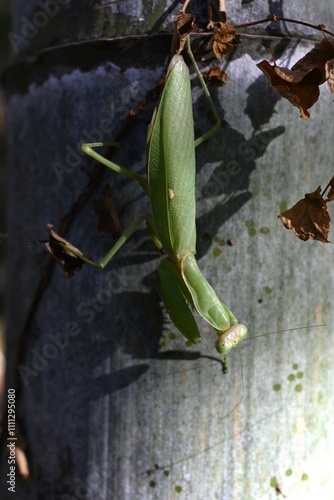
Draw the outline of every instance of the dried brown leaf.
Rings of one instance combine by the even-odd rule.
[[[305,194],[305,198],[301,200],[290,209],[284,212],[278,216],[282,221],[285,227],[292,230],[298,238],[305,241],[309,239],[313,239],[321,242],[328,243],[328,235],[330,227],[330,217],[328,213],[326,203],[321,194],[321,187],[319,186],[315,192]]]
[[[331,92],[334,92],[334,58],[328,60],[325,65],[325,73],[328,86]]]
[[[236,48],[237,44],[235,37],[236,34],[234,26],[224,23],[220,23],[220,27],[216,30],[212,38],[212,45],[213,51],[217,59],[221,59],[222,55],[228,53]]]
[[[203,75],[204,79],[208,85],[212,85],[221,86],[227,83],[228,75],[218,66],[214,66],[216,67],[211,68],[207,74]]]
[[[174,31],[172,43],[172,47],[171,51],[172,55],[176,54],[180,54],[184,48],[185,43],[188,35],[196,28],[195,23],[195,16],[191,14],[186,14],[182,12],[174,19]]]
[[[305,77],[306,74],[304,70],[296,70],[294,71],[287,68],[276,66],[275,64],[274,69],[275,73],[283,80],[286,82],[296,84],[300,83]]]
[[[273,89],[277,91],[280,95],[290,101],[294,106],[298,107],[302,118],[306,119],[310,117],[308,110],[318,100],[319,94],[319,87],[326,79],[326,65],[328,65],[328,72],[332,66],[327,62],[334,58],[334,44],[325,38],[295,64],[291,69],[280,67],[276,65],[272,66],[266,61],[262,61],[257,65],[267,76]]]
[[[102,197],[94,200],[93,204],[94,206],[94,210],[98,217],[98,231],[102,233],[110,233],[116,241],[122,234],[122,230],[116,208],[114,203],[110,186],[107,185],[103,188]]]
[[[321,42],[317,43],[313,49],[306,54],[301,59],[297,61],[291,69],[293,71],[303,71],[306,73],[312,71],[316,69],[319,71],[320,84],[324,82],[326,78],[324,69],[326,62],[334,57],[334,44],[327,39],[328,38],[323,38]]]
[[[311,116],[307,110],[318,100],[319,94],[319,90],[317,81],[312,83],[312,79],[300,78],[300,73],[298,70],[294,76],[292,71],[285,68],[280,68],[276,65],[272,66],[266,61],[263,61],[257,65],[269,79],[271,87],[279,93],[283,97],[290,101],[294,106],[298,107],[302,118],[306,119]]]
[[[52,225],[48,223],[47,228],[49,235],[49,242],[45,243],[45,246],[52,255],[53,255],[64,271],[67,277],[72,277],[75,271],[81,269],[84,263],[80,258],[71,253],[66,249],[70,249],[74,251],[79,255],[85,257],[83,253],[69,242],[60,236],[52,230]],[[65,249],[62,245],[66,245]]]

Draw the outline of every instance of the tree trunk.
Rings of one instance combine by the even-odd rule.
[[[114,162],[144,174],[146,130],[153,111],[152,92],[164,71],[169,52],[173,17],[180,9],[180,4],[79,2],[55,0],[42,9],[41,2],[16,1],[11,42],[15,56],[3,79],[7,99],[8,175],[8,237],[6,241],[8,259],[7,388],[17,388],[17,418],[26,441],[32,482],[29,486],[16,475],[16,491],[20,499],[220,499],[275,499],[277,483],[290,499],[331,498],[334,490],[331,458],[334,454],[333,397],[333,282],[332,247],[316,241],[302,242],[284,228],[276,215],[331,178],[333,123],[331,115],[333,97],[324,85],[308,120],[301,120],[298,110],[277,95],[256,65],[261,59],[270,59],[270,47],[280,65],[290,67],[323,36],[307,27],[284,23],[267,23],[248,29],[237,50],[224,57],[223,68],[228,74],[228,84],[211,91],[223,123],[220,133],[197,149],[197,248],[200,268],[223,300],[249,329],[248,340],[228,355],[228,374],[222,372],[222,360],[214,350],[215,333],[200,321],[203,343],[190,348],[171,324],[161,302],[157,267],[160,257],[143,227],[129,240],[103,272],[86,266],[69,281],[58,264],[50,265],[44,247],[27,243],[46,238],[46,223],[54,223],[54,230],[66,229],[65,237],[97,261],[114,243],[111,234],[99,235],[92,200],[102,197],[102,186],[109,182],[123,229],[148,207],[148,200],[136,184],[104,169],[92,179],[95,165],[77,151],[82,142],[120,140],[121,146],[110,154]],[[228,21],[237,24],[276,15],[334,27],[331,1],[303,2],[303,10],[282,1],[254,2],[226,1]],[[196,137],[208,129],[212,120],[198,82],[193,78]],[[298,330],[251,339],[261,333],[327,323],[326,327]],[[3,498],[12,498],[6,483],[9,464],[3,460],[1,473]],[[196,2],[187,9],[199,15],[204,6]],[[128,117],[143,99],[144,110]]]

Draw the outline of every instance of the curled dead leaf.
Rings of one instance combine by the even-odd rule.
[[[290,101],[294,106],[298,107],[302,118],[306,119],[310,117],[308,109],[313,106],[318,99],[319,95],[319,86],[328,79],[328,84],[331,85],[332,79],[329,74],[332,67],[330,62],[334,57],[334,44],[325,38],[295,64],[291,69],[280,67],[275,64],[271,66],[268,61],[262,61],[257,65],[268,78],[273,89],[277,91],[280,95]],[[326,64],[327,68],[328,77],[326,75]]]
[[[174,23],[174,29],[171,52],[173,56],[175,53],[180,54],[184,48],[185,43],[188,35],[196,28],[195,21],[195,16],[191,14],[186,14],[180,11],[180,14],[175,18]]]
[[[329,60],[328,60],[325,65],[325,72],[327,83],[328,86],[331,92],[334,92],[334,58],[333,58]]]
[[[295,63],[291,69],[293,71],[302,71],[306,73],[317,69],[321,75],[320,84],[324,82],[326,78],[325,73],[325,66],[326,62],[334,57],[334,45],[331,41],[324,37],[320,42],[315,45],[313,49],[308,52],[300,59]]]
[[[228,77],[228,75],[218,66],[214,66],[216,67],[211,68],[207,74],[203,75],[205,81],[208,85],[212,85],[221,86],[226,84]]]
[[[276,65],[272,66],[266,61],[263,61],[257,65],[268,78],[270,82],[271,87],[279,93],[283,97],[290,101],[295,106],[299,108],[301,117],[305,119],[310,117],[308,110],[318,99],[319,95],[318,78],[313,83],[311,78],[306,79],[301,76],[301,72],[297,71],[295,75],[291,70],[284,68],[280,68]]]
[[[315,192],[305,194],[305,198],[299,201],[290,209],[284,212],[278,216],[282,221],[285,227],[292,230],[298,238],[305,241],[311,239],[327,243],[329,242],[328,237],[330,226],[330,217],[327,208],[326,202],[321,194],[321,187],[319,186]]]
[[[47,228],[49,235],[49,242],[45,243],[45,246],[47,249],[55,258],[64,271],[67,277],[72,277],[75,271],[81,269],[84,263],[80,258],[70,253],[67,249],[72,249],[75,253],[84,257],[83,253],[69,242],[63,238],[59,236],[56,232],[52,230],[52,225],[48,223]]]
[[[218,60],[223,56],[221,55],[228,53],[233,50],[237,47],[236,34],[235,28],[233,26],[226,23],[219,23],[220,25],[218,29],[215,32],[211,40],[213,51],[215,55]]]

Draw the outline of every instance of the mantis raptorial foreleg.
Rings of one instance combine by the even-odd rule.
[[[67,251],[78,256],[87,263],[96,267],[103,268],[144,220],[157,247],[163,249],[170,259],[160,263],[159,270],[163,297],[172,321],[182,334],[194,344],[202,340],[196,322],[188,304],[192,306],[202,318],[216,330],[218,337],[216,347],[219,353],[225,355],[247,334],[247,328],[243,325],[239,325],[234,315],[221,301],[198,267],[195,257],[196,250],[195,203],[195,147],[201,144],[217,132],[220,128],[221,122],[210,95],[192,54],[188,35],[187,44],[188,52],[191,58],[215,119],[215,125],[201,137],[195,140],[192,107],[192,100],[189,71],[181,55],[174,55],[168,67],[164,89],[158,106],[154,113],[148,132],[147,143],[147,179],[108,160],[96,152],[94,148],[107,145],[103,143],[82,144],[82,150],[87,154],[115,172],[138,182],[150,199],[151,213],[138,216],[106,255],[96,264],[65,245],[60,244]]]

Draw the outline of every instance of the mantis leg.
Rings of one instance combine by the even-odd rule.
[[[201,272],[198,266],[194,254],[188,254],[181,260],[181,271],[184,282],[188,290],[191,295],[193,304],[199,315],[203,317],[208,323],[212,325],[219,335],[227,331],[231,325],[238,323],[238,321],[230,310],[221,302],[213,289]]]
[[[193,254],[188,254],[181,260],[181,270],[183,279],[188,291],[191,295],[194,306],[197,312],[210,324],[214,327],[218,336],[216,343],[216,350],[221,354],[226,355],[234,347],[246,336],[247,330],[246,326],[239,324],[232,312],[221,302],[213,289],[202,274],[198,267],[196,260]]]
[[[191,297],[183,281],[179,271],[173,262],[169,260],[163,260],[158,269],[160,279],[161,283],[162,295],[170,317],[177,329],[192,343],[199,343],[201,340],[201,336],[197,324],[189,307],[186,301],[192,303]]]
[[[219,116],[216,108],[213,102],[207,86],[200,71],[196,62],[193,54],[191,50],[190,39],[188,35],[187,42],[187,51],[192,62],[194,66],[195,71],[200,82],[206,97],[209,103],[209,105],[215,120],[214,126],[208,131],[200,137],[195,140],[195,148],[217,133],[221,126],[221,120]]]
[[[66,252],[76,256],[84,262],[96,268],[103,269],[109,262],[124,244],[129,238],[136,230],[143,221],[143,220],[147,220],[147,224],[149,224],[149,214],[144,214],[135,218],[128,228],[124,232],[121,236],[116,242],[105,256],[97,263],[94,262],[87,258],[77,251],[73,249],[68,247],[65,243],[58,242],[58,245],[62,247]]]
[[[147,182],[145,178],[128,169],[121,167],[113,162],[107,159],[93,149],[97,147],[102,147],[111,145],[115,145],[115,143],[102,143],[86,143],[81,145],[81,150],[94,159],[115,172],[138,182],[147,194],[148,192]]]

